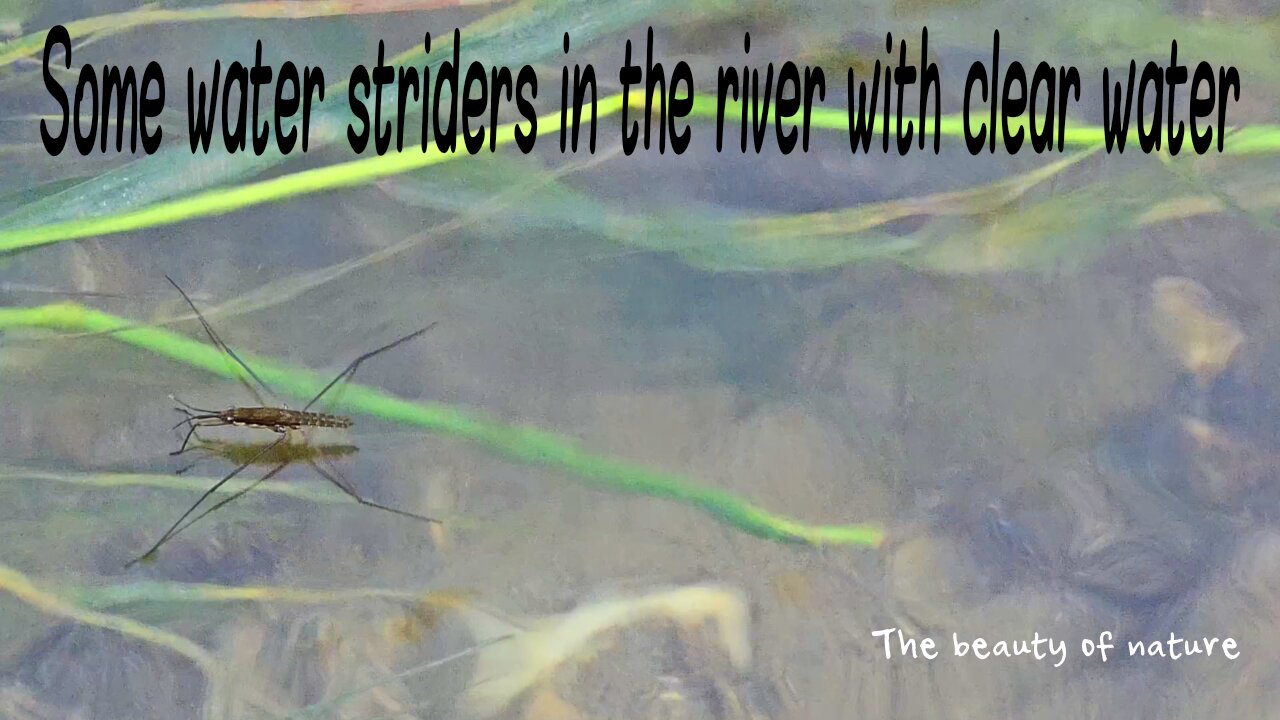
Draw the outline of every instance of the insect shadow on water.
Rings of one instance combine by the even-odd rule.
[[[258,403],[256,407],[233,407],[223,410],[212,410],[193,406],[171,395],[178,406],[174,409],[185,416],[172,429],[186,426],[188,430],[179,449],[170,454],[176,456],[195,449],[241,461],[234,469],[204,492],[146,552],[126,564],[126,569],[140,562],[153,560],[160,547],[201,519],[244,495],[298,461],[306,462],[314,471],[359,504],[428,523],[439,523],[436,519],[381,504],[364,498],[333,467],[327,470],[320,465],[331,457],[354,453],[356,449],[348,445],[302,445],[295,448],[284,442],[292,432],[300,432],[305,428],[350,428],[355,422],[346,416],[310,411],[313,406],[340,383],[351,378],[363,362],[422,335],[434,327],[435,323],[359,356],[327,384],[300,410],[290,409],[282,403],[270,405],[264,400],[259,388],[273,398],[275,394],[254,370],[219,337],[190,298],[174,280],[165,276],[191,308],[214,346],[234,361],[252,379],[253,384],[237,371],[236,376]],[[273,442],[249,444],[223,443],[206,443],[196,434],[199,428],[233,426],[269,430],[278,436]],[[192,516],[204,502],[231,480],[254,464],[271,464],[271,469],[251,483]],[[193,437],[201,444],[190,445]]]
[[[326,462],[350,456],[359,452],[360,448],[352,444],[334,443],[282,444],[267,452],[262,453],[271,442],[249,442],[216,440],[195,436],[196,442],[190,443],[180,454],[185,455],[193,453],[199,454],[195,459],[174,471],[175,475],[183,475],[207,461],[224,460],[235,466],[245,464],[268,466],[285,461],[290,463],[307,462]]]

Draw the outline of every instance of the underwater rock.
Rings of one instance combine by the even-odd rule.
[[[1125,488],[1127,508],[1149,517],[1158,516],[1162,507],[1177,515],[1184,526],[1212,524],[1205,511],[1269,515],[1264,507],[1276,485],[1272,480],[1280,466],[1280,448],[1276,447],[1277,407],[1268,375],[1251,372],[1248,366],[1273,367],[1274,359],[1254,351],[1243,361],[1240,356],[1247,339],[1240,326],[1203,285],[1184,277],[1161,277],[1151,285],[1150,325],[1185,375],[1170,387],[1163,402],[1114,423],[1100,455],[1120,475],[1136,479],[1140,488]]]
[[[1153,329],[1182,368],[1193,375],[1203,389],[1231,363],[1246,337],[1237,324],[1217,302],[1207,288],[1193,280],[1182,277],[1162,277],[1153,282],[1151,293],[1151,321]]]
[[[1070,578],[1079,586],[1099,594],[1106,598],[1123,604],[1154,603],[1169,599],[1189,587],[1194,576],[1194,564],[1160,538],[1136,533],[1130,533],[1114,541],[1076,558]]]
[[[1185,416],[1180,418],[1180,427],[1189,447],[1200,481],[1196,486],[1203,498],[1218,507],[1237,508],[1255,491],[1273,488],[1280,468],[1280,455],[1228,430],[1198,418]]]
[[[250,708],[268,709],[270,717],[315,716],[357,718],[409,716],[408,709],[435,703],[436,698],[421,687],[428,678],[455,679],[465,652],[449,656],[429,655],[422,647],[437,637],[439,616],[469,602],[464,594],[446,592],[425,594],[420,602],[348,603],[293,608],[265,605],[243,612],[218,630],[217,659],[228,674],[219,706],[228,708],[227,717],[255,717]]]
[[[886,564],[889,594],[903,614],[922,627],[940,627],[950,625],[959,613],[981,601],[987,594],[981,579],[982,570],[969,548],[940,533],[925,533],[892,545]]]
[[[245,585],[271,577],[281,564],[281,553],[272,528],[259,525],[216,524],[204,537],[197,533],[179,537],[164,547],[153,563],[140,564],[143,573],[149,577],[181,582],[199,582],[230,585]],[[124,574],[123,566],[154,539],[137,526],[113,533],[110,541],[94,548],[91,552],[94,563],[103,575]]]
[[[721,483],[773,511],[791,515],[816,523],[864,522],[885,516],[892,506],[892,495],[881,472],[867,459],[871,455],[842,436],[835,424],[811,413],[804,407],[786,403],[771,403],[760,407],[746,416],[719,426],[704,452],[694,463],[696,475]]]
[[[1268,527],[1242,538],[1229,559],[1204,586],[1204,590],[1196,599],[1178,634],[1183,637],[1232,636],[1239,642],[1240,658],[1234,661],[1202,655],[1177,661],[1172,665],[1182,684],[1197,690],[1177,710],[1189,717],[1272,717],[1280,700],[1280,648],[1274,640],[1280,632],[1280,531]]]
[[[1109,517],[1107,525],[1094,524],[1088,535],[1081,535],[1070,547],[1063,579],[1069,583],[1133,614],[1136,623],[1156,616],[1154,612],[1187,595],[1197,584],[1222,535],[1218,517],[1207,512],[1189,485],[1193,482],[1186,453],[1180,447],[1168,423],[1141,423],[1137,429],[1129,422],[1100,448],[1090,474],[1098,487],[1096,501],[1104,501]],[[1087,505],[1077,508],[1078,517],[1084,521]]]
[[[525,720],[583,720],[582,713],[552,690],[544,688],[534,693],[533,698],[525,709],[523,716]]]
[[[171,652],[128,638],[114,631],[72,624],[63,624],[55,627],[26,651],[18,666],[16,679],[36,696],[57,705],[67,717],[81,716],[105,720],[156,720],[199,716],[203,701],[205,681],[200,669],[183,660],[176,660]]]
[[[925,515],[926,535],[939,535],[969,557],[962,565],[970,592],[977,598],[998,594],[1027,583],[1040,584],[1046,578],[1058,574],[1064,547],[1069,543],[1073,528],[1073,516],[1054,484],[1037,479],[1026,467],[999,468],[987,466],[964,472],[945,472],[934,486],[917,488],[919,510]],[[945,563],[950,567],[958,560],[952,559]]]

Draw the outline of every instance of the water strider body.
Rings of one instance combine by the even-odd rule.
[[[286,408],[266,407],[240,407],[230,409],[217,413],[216,417],[224,424],[280,431],[307,427],[348,428],[355,424],[349,417],[322,413],[290,410]]]
[[[234,470],[209,488],[161,537],[147,552],[127,564],[131,566],[141,561],[151,559],[163,544],[205,516],[247,493],[259,484],[273,477],[294,461],[301,460],[359,504],[429,523],[440,522],[432,518],[380,504],[363,497],[333,469],[326,470],[319,465],[332,454],[323,452],[302,453],[281,452],[287,437],[309,428],[349,428],[355,424],[351,417],[311,411],[311,407],[339,383],[351,377],[363,362],[422,335],[435,326],[432,324],[358,357],[327,384],[300,410],[266,404],[255,386],[238,373],[237,377],[260,404],[256,406],[213,410],[196,407],[173,397],[184,417],[173,429],[187,425],[188,431],[180,447],[170,455],[180,455],[187,451],[191,440],[200,428],[231,426],[268,430],[279,435],[274,441],[252,448]],[[166,277],[196,315],[213,344],[235,362],[263,390],[270,394],[270,388],[235,352],[220,339],[187,294],[170,278]],[[252,464],[271,463],[273,468],[253,482],[195,515],[190,517],[208,498]]]
[[[186,414],[186,418],[175,427],[187,425],[189,430],[181,447],[173,455],[181,454],[186,451],[191,437],[195,436],[198,428],[233,426],[268,430],[281,434],[308,428],[328,428],[345,429],[354,426],[354,421],[349,417],[325,413],[294,410],[283,407],[262,406],[250,407],[234,407],[218,411],[194,407],[173,398],[182,405],[178,409]]]

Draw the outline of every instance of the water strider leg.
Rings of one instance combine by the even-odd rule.
[[[195,436],[196,432],[199,427],[218,427],[228,424],[219,419],[212,419],[210,420],[191,421],[188,432],[185,437],[179,449],[170,453],[171,456],[176,456],[182,454],[187,450],[190,439]]]
[[[169,534],[167,539],[171,540],[203,518],[226,505],[243,496],[274,476],[291,464],[292,460],[286,460],[279,463],[268,472],[244,488],[221,500],[175,529]]]
[[[266,446],[259,452],[247,461],[239,466],[204,492],[196,502],[185,512],[178,519],[147,552],[125,564],[126,569],[144,560],[152,558],[154,554],[172,535],[175,529],[211,495],[253,463],[282,443],[287,436],[285,432],[281,432],[276,440]]]
[[[191,299],[173,279],[166,275],[165,279],[176,289],[194,313],[214,345],[232,359],[241,368],[270,396],[275,397],[274,391],[240,358],[238,354],[225,343],[217,334]],[[261,406],[267,404],[263,399],[257,388],[239,373],[234,373],[237,380],[248,389]]]
[[[169,394],[168,398],[178,404],[174,409],[192,418],[197,418],[201,416],[213,416],[218,414],[216,410],[202,408],[196,407],[184,401],[173,394]]]
[[[214,454],[210,452],[204,444],[190,447],[186,451],[201,450],[204,454],[186,465],[173,471],[175,475],[184,475],[198,465],[213,458]]]
[[[307,462],[315,471],[361,505],[383,510],[394,514],[429,523],[440,523],[440,520],[383,505],[364,498],[360,495],[347,483],[339,478],[334,474],[323,469],[312,459],[308,458]]]
[[[374,350],[368,352],[358,357],[314,396],[302,409],[305,412],[324,396],[328,391],[345,378],[352,377],[361,364],[375,356],[394,348],[427,332],[439,323],[434,322],[421,329]]]
[[[184,475],[209,458],[202,457],[175,470],[174,474],[179,476]]]

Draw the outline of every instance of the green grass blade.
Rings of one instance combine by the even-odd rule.
[[[212,150],[209,155],[191,155],[183,139],[165,141],[178,144],[153,156],[136,159],[64,191],[36,200],[0,217],[0,228],[44,227],[96,217],[112,220],[135,211],[156,210],[158,204],[178,198],[188,201],[194,193],[247,180],[289,159],[272,146],[261,156]],[[478,61],[492,67],[515,67],[540,61],[559,53],[560,43],[551,40],[570,31],[577,47],[641,21],[667,5],[671,0],[525,0],[492,13],[460,29],[465,61]],[[346,101],[346,77],[340,73],[340,79],[325,88],[326,101],[318,105],[309,124],[309,153],[346,142],[346,128],[352,117]],[[390,59],[387,64],[423,66],[432,73],[447,59],[452,61],[451,35],[439,33],[429,57],[419,45]],[[397,92],[384,92],[383,116],[397,111]],[[104,224],[110,233],[128,230],[128,225]],[[411,105],[406,121],[420,116]],[[283,123],[286,129],[296,124],[296,118]]]
[[[431,144],[425,153],[417,149],[383,156],[340,163],[230,188],[206,191],[178,200],[161,203],[135,210],[44,225],[0,231],[0,255],[57,242],[168,225],[196,218],[216,216],[257,205],[284,200],[306,194],[364,185],[383,178],[468,156],[464,154],[440,152]],[[512,143],[517,122],[494,129],[498,146]],[[621,109],[620,95],[601,100],[598,113],[602,118]],[[539,127],[558,128],[560,112],[539,117]]]
[[[671,500],[694,507],[745,533],[775,541],[816,545],[856,545],[878,548],[884,538],[883,530],[870,524],[816,526],[770,513],[722,490],[699,485],[686,478],[588,451],[569,438],[532,427],[502,424],[445,404],[409,402],[368,386],[349,384],[339,405],[347,411],[465,439],[499,455],[527,464],[546,466],[568,472],[594,488]],[[27,308],[0,308],[0,330],[19,327],[55,329],[64,331],[110,333],[114,339],[222,377],[232,377],[219,349],[159,328],[136,326],[133,322],[70,302]],[[299,398],[310,398],[328,381],[324,376],[255,357],[247,357],[265,381],[283,393]]]

